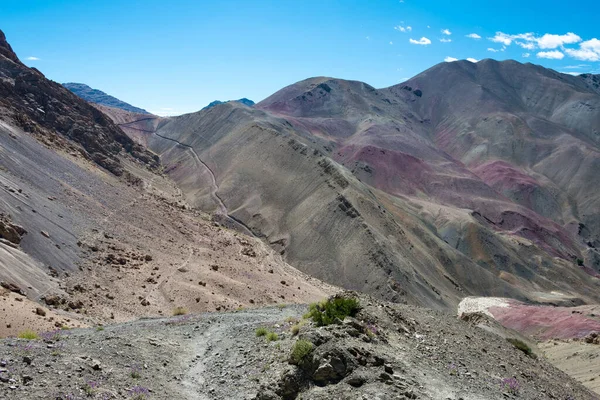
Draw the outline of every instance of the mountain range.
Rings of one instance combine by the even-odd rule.
[[[161,120],[155,128],[145,129],[147,146],[157,153],[191,205],[210,211],[225,211],[283,255],[288,262],[312,276],[347,288],[369,292],[386,299],[443,308],[455,306],[466,295],[495,295],[542,303],[597,302],[600,232],[598,184],[600,127],[598,76],[568,76],[532,64],[483,60],[477,63],[462,61],[440,64],[399,85],[377,90],[365,83],[323,77],[311,78],[286,87],[251,108],[235,103],[222,104],[199,112]]]

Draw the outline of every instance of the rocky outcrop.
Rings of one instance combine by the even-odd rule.
[[[262,384],[255,399],[262,400],[325,399],[335,398],[446,399],[497,399],[512,398],[533,399],[544,393],[547,398],[565,399],[574,398],[595,398],[592,394],[563,375],[565,385],[558,382],[554,373],[561,374],[543,360],[528,355],[497,332],[438,313],[417,308],[378,302],[366,296],[346,293],[337,296],[359,298],[362,308],[355,317],[347,317],[332,325],[317,327],[310,322],[303,325],[297,338],[292,337],[293,343],[307,342],[312,344],[312,351],[306,352],[300,362],[290,357],[287,367],[282,360],[274,363],[261,379]]]
[[[3,239],[14,245],[19,245],[22,236],[28,232],[22,227],[11,222],[10,217],[0,212],[0,239]]]

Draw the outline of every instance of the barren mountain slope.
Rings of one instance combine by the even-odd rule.
[[[331,292],[331,288],[307,277],[290,267],[260,241],[214,225],[209,216],[189,209],[169,179],[130,164],[123,164],[137,180],[132,186],[80,159],[58,154],[17,129],[4,126],[0,131],[0,158],[3,168],[0,172],[2,212],[11,216],[12,221],[26,230],[19,244],[30,267],[17,269],[9,255],[0,258],[0,279],[15,284],[24,290],[31,300],[45,299],[53,307],[86,314],[92,322],[129,319],[142,315],[170,314],[177,305],[189,310],[204,311],[282,302],[300,302],[313,301]],[[60,278],[60,283],[49,278],[46,273]],[[13,252],[7,245],[0,243],[2,247]]]
[[[411,97],[414,111],[432,124],[428,134],[438,147],[463,163],[486,183],[514,202],[554,221],[572,234],[572,241],[577,242],[581,256],[572,251],[562,255],[585,259],[585,265],[597,271],[600,267],[600,258],[595,248],[600,245],[600,198],[598,194],[600,162],[600,96],[592,76],[573,77],[530,64],[521,64],[514,61],[497,62],[492,60],[484,60],[476,64],[464,61],[438,65],[403,84],[384,90],[405,100],[409,95],[403,88],[409,86],[422,91],[420,98]],[[521,225],[524,218],[531,219],[530,215],[521,215]],[[491,218],[497,226],[499,218]]]
[[[98,104],[91,104],[96,108],[103,112],[131,138],[136,142],[144,146],[147,146],[147,137],[155,131],[158,124],[162,118],[148,113],[143,114],[124,110],[117,108],[109,107]]]
[[[282,253],[291,264],[312,275],[347,288],[362,290],[396,301],[408,301],[435,307],[453,307],[463,296],[475,294],[504,296],[543,302],[596,302],[598,280],[590,275],[597,251],[573,227],[573,210],[591,205],[598,196],[571,197],[548,177],[523,169],[511,159],[494,161],[503,175],[526,185],[535,180],[544,184],[540,192],[554,194],[558,200],[520,201],[506,191],[482,163],[472,165],[452,154],[435,133],[457,113],[435,105],[448,101],[454,108],[471,100],[459,101],[460,89],[428,97],[428,87],[409,83],[379,91],[363,83],[320,77],[299,82],[274,94],[252,109],[236,104],[220,105],[207,110],[162,121],[148,143],[151,149],[160,154],[170,176],[177,181],[189,202],[207,210],[223,208]],[[488,109],[498,112],[508,107],[486,93],[483,106],[474,105],[463,113],[474,118]],[[433,78],[415,77],[417,83],[430,78],[462,81],[446,71],[465,68],[460,62],[455,66],[439,66],[433,69]],[[582,96],[594,102],[597,97],[583,81],[575,81],[560,90],[587,91]],[[556,142],[536,137],[531,139],[537,147],[558,146],[563,138]],[[515,65],[522,74],[542,74],[536,66]],[[481,79],[501,88],[510,84],[485,74]],[[578,168],[579,174],[594,174],[595,166],[592,161]],[[591,161],[596,151],[590,138],[585,140]],[[595,231],[583,223],[578,230],[589,236]],[[556,123],[572,123],[556,111]],[[578,140],[582,146],[584,134],[573,134],[567,140]],[[596,117],[591,112],[588,123],[592,127]],[[585,269],[577,265],[576,259],[585,260]],[[534,205],[545,202],[554,205],[541,208]],[[499,141],[502,132],[491,134]],[[596,190],[591,184],[586,191]],[[565,106],[557,101],[557,109]]]
[[[481,285],[485,291],[519,297],[519,293],[453,249],[426,230],[408,207],[394,209],[395,215],[388,211],[378,198],[389,199],[384,193],[377,194],[321,151],[318,142],[310,143],[289,126],[289,122],[243,106],[226,104],[195,114],[186,115],[164,122],[148,145],[160,154],[169,175],[175,179],[190,203],[211,211],[225,206],[229,215],[243,222],[258,236],[263,237],[296,267],[314,276],[345,287],[378,293],[381,297],[398,301],[410,301],[437,307],[457,302],[462,290],[470,291]],[[442,262],[462,273],[468,268],[471,281],[459,289],[444,269]],[[441,248],[448,248],[448,255],[442,260],[436,259],[435,254],[442,253]],[[182,145],[164,137],[176,138]]]

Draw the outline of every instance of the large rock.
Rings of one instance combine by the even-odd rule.
[[[0,213],[0,238],[6,239],[8,241],[17,245],[21,242],[21,237],[28,232],[22,227],[18,225],[13,224],[8,216]]]

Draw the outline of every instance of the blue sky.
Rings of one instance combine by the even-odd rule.
[[[132,104],[163,115],[196,111],[215,99],[225,100],[246,97],[258,101],[287,85],[312,76],[327,76],[364,81],[376,87],[386,87],[400,82],[446,59],[514,59],[543,65],[562,72],[600,72],[600,45],[596,2],[587,0],[565,5],[564,1],[506,0],[502,2],[446,0],[360,0],[198,1],[159,0],[132,1],[0,0],[0,27],[23,62],[39,69],[49,78],[59,82],[81,82],[102,90]]]

